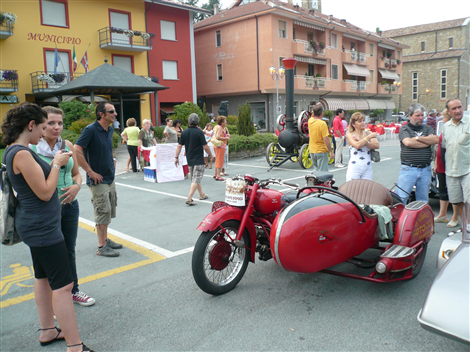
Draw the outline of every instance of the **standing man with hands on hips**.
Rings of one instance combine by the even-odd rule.
[[[114,249],[120,249],[124,246],[115,242],[108,238],[108,227],[112,218],[116,218],[117,195],[114,181],[115,173],[115,160],[113,157],[113,147],[112,143],[113,129],[112,125],[117,115],[115,108],[111,103],[101,102],[96,106],[96,121],[85,128],[76,143],[74,147],[79,165],[87,172],[87,185],[89,186],[92,196],[91,200],[94,208],[94,216],[97,230],[98,242],[97,255],[109,257],[116,257],[121,254]]]

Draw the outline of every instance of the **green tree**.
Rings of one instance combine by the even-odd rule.
[[[200,122],[199,125],[201,128],[205,128],[206,124],[210,122],[210,119],[207,113],[206,105],[204,102],[203,107],[202,114],[200,118]]]
[[[194,22],[198,22],[203,20],[213,15],[214,14],[213,10],[214,4],[218,4],[220,8],[220,0],[210,0],[206,3],[199,7],[201,8],[210,11],[210,14],[208,14],[200,12],[193,12],[193,20]],[[198,1],[196,0],[185,0],[187,1],[182,1],[182,3],[188,5],[198,7]]]
[[[182,125],[188,126],[188,118],[191,113],[196,113],[199,117],[201,120],[202,113],[201,109],[195,104],[191,102],[185,102],[185,103],[178,105],[174,106],[174,115],[170,116],[174,119],[172,120],[179,119],[182,121]]]
[[[382,109],[374,109],[370,115],[370,116],[374,117],[378,117],[379,118],[384,114],[384,110]]]
[[[253,121],[251,115],[251,111],[250,106],[248,102],[246,102],[246,103],[239,106],[238,113],[238,118],[237,127],[238,133],[239,135],[250,136],[254,134],[255,130],[253,126]]]
[[[87,118],[89,114],[87,111],[87,105],[79,101],[74,101],[70,102],[63,102],[59,104],[59,108],[63,110],[64,114],[64,129],[67,129],[73,122],[78,120],[82,118]]]

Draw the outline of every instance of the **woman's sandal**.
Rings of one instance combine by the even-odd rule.
[[[189,206],[192,206],[197,204],[193,201],[195,200],[190,199],[192,200],[186,200],[185,204]]]
[[[67,345],[68,348],[72,347],[81,346],[82,346],[82,352],[94,352],[94,350],[92,350],[88,347],[82,342],[82,343],[74,345]]]
[[[215,181],[225,181],[225,179],[221,177],[219,177],[215,179],[217,180]]]
[[[41,346],[46,346],[52,343],[57,341],[62,340],[65,338],[63,337],[59,337],[59,336],[61,333],[62,332],[60,328],[54,327],[52,328],[37,329],[39,330],[37,331],[43,331],[56,329],[57,333],[57,336],[51,340],[47,341],[39,341]]]
[[[205,194],[201,197],[199,197],[199,200],[204,200],[209,198],[210,197],[206,194]]]

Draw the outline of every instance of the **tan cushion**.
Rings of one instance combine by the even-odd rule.
[[[382,185],[374,181],[368,180],[358,179],[360,180],[352,180],[345,183],[339,187],[339,192],[343,193],[354,201],[358,204],[379,205],[383,205],[387,206],[392,204],[393,200],[389,190]]]

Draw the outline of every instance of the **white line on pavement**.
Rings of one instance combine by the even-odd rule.
[[[172,197],[183,199],[187,199],[187,197],[164,192],[148,189],[143,188],[129,185],[124,184],[120,183],[114,183],[117,185],[121,186],[135,189],[147,192],[155,193]],[[208,204],[213,204],[213,202],[205,200],[200,200],[196,197],[197,198],[193,198],[194,201]]]
[[[113,235],[135,244],[152,251],[165,257],[170,258],[174,257],[193,251],[194,247],[188,248],[174,252],[165,249],[145,241],[136,238],[125,234],[114,229],[108,228],[108,232]],[[79,221],[92,227],[95,227],[95,223],[81,217],[80,216]]]

